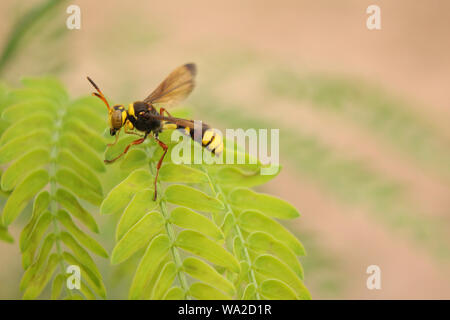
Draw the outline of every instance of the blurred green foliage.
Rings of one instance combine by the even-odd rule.
[[[39,50],[44,50],[41,61],[34,61],[36,67],[46,66],[48,72],[56,69],[61,62],[61,52],[54,54],[55,45],[66,31],[65,24],[60,23],[55,26],[55,22],[61,22],[61,18],[54,18],[59,16],[57,9],[61,7],[67,1],[63,0],[49,0],[38,2],[32,6],[20,16],[17,19],[12,25],[8,35],[2,47],[0,58],[0,74],[4,79],[7,68],[20,56],[30,54],[30,48],[32,44],[39,40],[48,44],[44,46],[39,46]],[[54,59],[44,59],[44,55],[47,57],[52,56]],[[53,63],[48,65],[49,60]],[[34,51],[33,55],[38,55]]]
[[[72,299],[79,298],[80,294],[89,299],[99,296],[105,298],[106,292],[99,270],[87,250],[105,258],[109,255],[98,242],[84,230],[99,233],[96,221],[90,211],[103,200],[103,187],[98,175],[105,170],[103,162],[97,155],[105,149],[105,142],[101,135],[104,127],[95,127],[89,123],[100,123],[102,120],[97,113],[103,108],[96,108],[98,101],[92,98],[70,101],[67,92],[59,82],[50,78],[26,78],[22,80],[23,87],[7,91],[0,110],[2,119],[8,122],[8,127],[3,131],[0,141],[0,163],[5,169],[1,176],[1,189],[9,193],[1,215],[1,239],[11,241],[5,231],[33,203],[31,215],[22,230],[19,242],[24,272],[20,285],[24,299],[34,299],[40,296],[50,282],[52,282],[51,299],[58,299],[65,290],[64,298]],[[79,266],[85,276],[81,282],[80,293],[74,293],[63,289],[67,276],[66,267],[74,264]],[[82,118],[78,117],[80,112],[86,115]]]
[[[413,113],[413,108],[403,101],[392,97],[384,90],[366,84],[360,80],[334,76],[329,76],[318,74],[302,74],[280,68],[269,73],[266,79],[267,87],[274,95],[302,102],[312,102],[301,105],[313,107],[318,111],[332,112],[349,123],[356,124],[369,131],[375,136],[392,145],[396,150],[400,150],[426,168],[437,174],[445,176],[449,183],[450,179],[450,141],[437,130],[433,124],[421,115]]]

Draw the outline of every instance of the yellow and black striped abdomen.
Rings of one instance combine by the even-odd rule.
[[[191,137],[195,141],[199,143],[211,152],[216,155],[220,155],[223,150],[223,140],[221,135],[212,128],[205,124],[202,125],[201,132],[200,134],[196,134],[195,129],[190,126],[183,126],[168,122],[164,122],[163,127],[165,129],[176,129],[182,131],[186,135]]]
[[[210,128],[203,132],[202,133],[202,146],[205,147],[214,154],[219,155],[223,152],[224,145],[223,144],[223,139],[221,135],[217,133],[214,129]]]

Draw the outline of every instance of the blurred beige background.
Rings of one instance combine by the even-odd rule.
[[[65,30],[67,2],[56,9],[48,23],[55,32],[48,34],[45,20],[3,72],[2,80],[16,85],[22,75],[56,74],[65,83],[73,97],[91,92],[84,76],[91,75],[110,99],[124,103],[145,97],[171,69],[185,62],[196,62],[199,68],[198,85],[187,104],[198,118],[220,127],[258,127],[280,128],[282,173],[261,190],[286,198],[300,210],[303,216],[288,226],[305,244],[309,256],[302,259],[306,271],[305,282],[314,298],[335,299],[450,299],[450,118],[450,1],[428,1],[302,0],[230,1],[97,1],[79,0],[72,3],[81,7],[81,30]],[[16,246],[0,243],[0,298],[19,298],[18,283],[21,275],[20,256]],[[0,40],[4,43],[15,19],[39,1],[1,1],[0,6]],[[381,6],[382,30],[370,31],[366,28],[366,9],[371,3]],[[380,266],[382,273],[382,290],[366,289],[366,268],[373,264]],[[12,231],[17,236],[21,227],[18,223]]]

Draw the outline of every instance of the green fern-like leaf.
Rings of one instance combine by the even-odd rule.
[[[251,187],[262,185],[275,177],[260,175],[261,163],[237,165],[178,165],[171,162],[171,152],[174,144],[170,139],[171,131],[161,133],[160,138],[170,147],[160,172],[158,186],[158,201],[153,201],[153,179],[155,171],[155,164],[161,155],[158,145],[150,141],[136,147],[121,161],[115,165],[129,174],[106,197],[101,206],[101,214],[120,214],[116,232],[116,242],[111,258],[113,264],[121,263],[134,256],[140,259],[129,290],[129,299],[311,299],[310,295],[303,283],[303,269],[298,259],[305,251],[300,241],[285,228],[277,219],[293,219],[300,215],[293,206],[281,199],[265,194],[255,192]],[[129,142],[129,138],[122,138],[116,145],[106,152],[106,158],[113,158]],[[201,148],[196,143],[192,143],[192,148]]]
[[[58,81],[49,78],[23,79],[23,87],[11,90],[1,96],[1,121],[6,124],[0,139],[0,163],[4,168],[0,181],[2,190],[9,194],[1,215],[0,239],[12,241],[6,228],[15,221],[28,205],[32,201],[32,212],[27,224],[22,230],[19,243],[22,254],[22,263],[25,271],[20,285],[24,299],[33,299],[39,297],[51,281],[51,298],[56,299],[62,296],[67,276],[66,269],[69,265],[75,265],[80,268],[82,276],[80,290],[75,292],[67,288],[64,295],[68,299],[81,297],[91,299],[97,296],[105,298],[106,294],[101,275],[90,253],[106,258],[108,254],[98,242],[88,234],[87,230],[98,234],[99,229],[90,211],[102,202],[103,196],[102,185],[98,177],[99,173],[106,170],[98,153],[103,151],[105,145],[101,127],[95,127],[95,123],[103,121],[96,110],[102,110],[95,99],[87,98],[71,101],[63,87]],[[90,115],[85,117],[79,117],[81,113]]]

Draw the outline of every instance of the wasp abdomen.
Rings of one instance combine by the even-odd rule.
[[[218,132],[211,128],[211,129],[206,130],[203,134],[202,139],[202,146],[207,148],[208,150],[217,155],[219,155],[222,153],[224,145],[223,146],[223,141],[222,136]]]
[[[221,135],[217,131],[203,123],[201,129],[196,127],[193,129],[190,127],[177,126],[177,129],[182,131],[185,134],[191,137],[195,141],[199,143],[211,152],[217,155],[221,154],[223,150],[223,140]],[[165,125],[172,125],[174,124],[168,123]],[[199,129],[201,130],[199,133]]]

